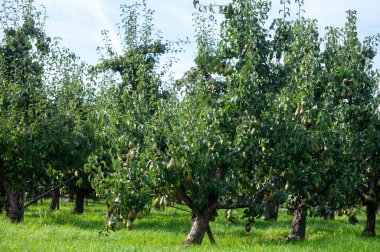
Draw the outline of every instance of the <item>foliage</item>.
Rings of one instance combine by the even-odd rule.
[[[98,154],[90,158],[88,168],[93,186],[96,190],[97,194],[105,198],[109,208],[115,216],[121,215],[123,219],[133,221],[135,213],[141,211],[150,202],[155,189],[154,184],[155,179],[150,172],[153,166],[153,161],[148,159],[148,156],[154,155],[152,146],[149,137],[155,129],[150,126],[156,118],[157,109],[162,101],[170,97],[170,91],[163,89],[164,84],[161,78],[164,73],[159,71],[160,56],[170,50],[170,44],[162,42],[162,38],[155,34],[152,18],[153,11],[148,9],[144,0],[142,4],[137,3],[131,6],[123,5],[121,9],[122,13],[123,45],[124,50],[122,55],[117,55],[106,42],[105,49],[106,53],[96,67],[95,72],[102,78],[108,79],[110,75],[119,75],[121,79],[102,89],[102,97],[106,97],[100,105],[98,121],[99,136],[102,140]],[[142,14],[142,22],[140,25],[138,17]]]
[[[200,1],[192,1],[197,11],[194,16],[198,52],[194,60],[195,64],[179,81],[163,81],[172,60],[162,68],[162,57],[176,51],[183,42],[166,42],[154,28],[153,13],[145,2],[121,6],[122,54],[112,49],[108,33],[104,31],[104,47],[99,50],[101,58],[97,66],[88,66],[67,50],[59,49],[58,42],[49,38],[44,32],[44,18],[41,12],[35,10],[31,1],[4,2],[1,21],[4,31],[0,48],[0,172],[4,185],[12,183],[19,191],[34,187],[50,179],[58,181],[79,171],[81,178],[76,186],[85,188],[90,181],[98,196],[105,199],[109,220],[105,233],[116,229],[122,219],[132,230],[134,219],[140,219],[153,206],[158,209],[171,206],[174,201],[186,205],[191,212],[192,226],[184,245],[200,244],[205,234],[214,242],[210,224],[222,209],[227,209],[225,216],[230,223],[238,222],[231,209],[238,209],[248,229],[262,215],[266,201],[274,201],[285,206],[290,214],[294,212],[293,230],[297,225],[297,212],[304,220],[308,216],[323,217],[331,210],[349,215],[352,223],[357,222],[356,212],[349,210],[363,203],[367,208],[367,230],[372,218],[374,231],[375,222],[370,214],[380,200],[380,129],[378,84],[380,75],[372,69],[380,34],[361,41],[358,37],[355,11],[348,11],[344,28],[327,27],[325,37],[320,37],[317,21],[303,17],[303,0],[294,0],[299,10],[295,18],[290,15],[291,0],[283,0],[279,18],[269,20],[270,0],[232,0],[229,4],[204,6]],[[219,29],[216,14],[223,17]]]
[[[25,188],[27,183],[35,184],[44,172],[41,160],[41,139],[37,137],[41,130],[40,126],[45,113],[48,99],[46,89],[44,72],[48,70],[47,62],[51,56],[50,51],[51,39],[44,34],[42,13],[33,9],[31,1],[5,1],[1,12],[2,18],[2,26],[4,30],[0,52],[1,90],[1,105],[0,109],[1,115],[1,151],[0,155],[1,165],[1,179],[12,183],[16,187]]]

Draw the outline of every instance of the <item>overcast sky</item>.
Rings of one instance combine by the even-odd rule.
[[[120,22],[120,4],[133,4],[136,0],[35,0],[37,5],[44,5],[46,8],[47,16],[46,29],[49,36],[54,37],[60,37],[62,40],[62,45],[69,48],[87,62],[94,65],[97,62],[98,56],[96,52],[96,48],[103,45],[102,40],[101,31],[105,29],[110,31],[114,48],[118,49],[122,48],[117,33],[117,28],[116,23]],[[329,26],[343,26],[346,16],[345,10],[357,10],[359,36],[362,38],[380,32],[380,0],[305,0],[305,16],[317,19],[319,23],[320,30],[323,34],[324,27]],[[156,12],[154,17],[157,28],[162,31],[164,39],[171,40],[183,39],[187,37],[193,40],[194,34],[192,23],[192,14],[194,11],[192,0],[150,0],[147,5]],[[192,61],[194,54],[194,45],[191,45],[186,48],[186,53],[179,55],[181,61],[174,66],[175,76],[178,77],[192,65]],[[272,18],[278,15],[279,5],[280,0],[273,0]],[[226,0],[200,0],[205,4],[214,3],[223,4],[231,1]],[[380,56],[376,56],[375,67],[380,69]]]

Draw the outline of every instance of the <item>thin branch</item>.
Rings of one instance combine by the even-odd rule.
[[[362,165],[369,161],[371,159],[372,159],[373,156],[370,156],[368,157],[359,164]]]
[[[177,207],[172,205],[171,207],[170,205],[170,207],[183,211],[190,213],[191,213],[191,211]]]
[[[206,231],[211,244],[216,244],[216,242],[213,236],[209,223],[208,222]]]
[[[189,208],[192,208],[193,206],[193,201],[191,199],[181,187],[182,186],[178,186],[174,185],[176,190],[177,190],[178,193],[181,198],[186,204]]]
[[[35,202],[47,195],[56,189],[57,189],[61,187],[67,183],[68,183],[73,180],[73,179],[77,177],[78,176],[74,176],[72,177],[67,180],[63,182],[57,186],[48,191],[41,195],[29,202],[24,206],[24,210],[26,208]]]

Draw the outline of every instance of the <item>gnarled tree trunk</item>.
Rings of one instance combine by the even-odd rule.
[[[84,190],[80,189],[77,189],[75,193],[76,197],[75,202],[75,207],[73,211],[73,213],[78,214],[82,214],[84,209],[84,204],[85,194]]]
[[[202,242],[205,234],[207,233],[211,243],[215,243],[209,224],[210,215],[206,212],[206,213],[199,214],[201,213],[193,213],[192,216],[192,225],[189,233],[188,234],[187,239],[181,245],[185,247],[194,244],[200,245]]]
[[[278,217],[278,203],[276,201],[272,200],[268,200],[265,205],[264,218],[264,220],[269,221],[276,221]]]
[[[19,191],[15,190],[9,182],[5,181],[3,181],[4,190],[5,202],[6,217],[10,219],[13,222],[19,222],[23,221],[24,217],[24,193]]]
[[[50,210],[54,211],[55,210],[59,210],[60,204],[60,191],[58,187],[57,189],[55,189],[52,193],[52,199],[50,207]]]
[[[305,239],[306,231],[306,210],[305,205],[302,200],[300,200],[296,203],[293,215],[293,220],[291,226],[291,232],[288,237],[289,240],[301,240]]]
[[[375,236],[376,234],[375,232],[376,220],[377,204],[375,203],[368,203],[366,206],[366,225],[364,230],[362,233],[363,236]]]

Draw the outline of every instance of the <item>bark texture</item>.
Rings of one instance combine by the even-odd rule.
[[[13,222],[19,222],[23,221],[24,215],[24,193],[19,191],[15,190],[9,182],[5,181],[3,182],[5,198],[5,203],[6,217],[10,219]]]
[[[366,225],[364,230],[362,233],[363,236],[374,236],[376,235],[375,230],[376,224],[376,220],[377,204],[373,204],[369,203],[371,204],[367,204],[366,208]]]
[[[78,214],[82,214],[84,209],[84,205],[85,193],[83,190],[79,189],[75,192],[76,197],[75,204],[75,209],[74,207],[73,213]]]
[[[57,189],[55,189],[52,193],[52,199],[50,207],[50,210],[54,211],[55,210],[59,210],[60,204],[60,191],[58,187]]]
[[[192,244],[195,244],[200,245],[202,242],[205,234],[207,233],[209,237],[211,242],[215,242],[212,236],[211,230],[209,226],[209,217],[206,213],[204,214],[194,214],[192,218],[192,225],[189,233],[186,240],[182,244],[182,246],[186,247]]]
[[[301,201],[296,204],[293,215],[293,220],[291,226],[291,232],[288,237],[289,240],[301,240],[305,239],[306,231],[306,213],[305,204]]]

